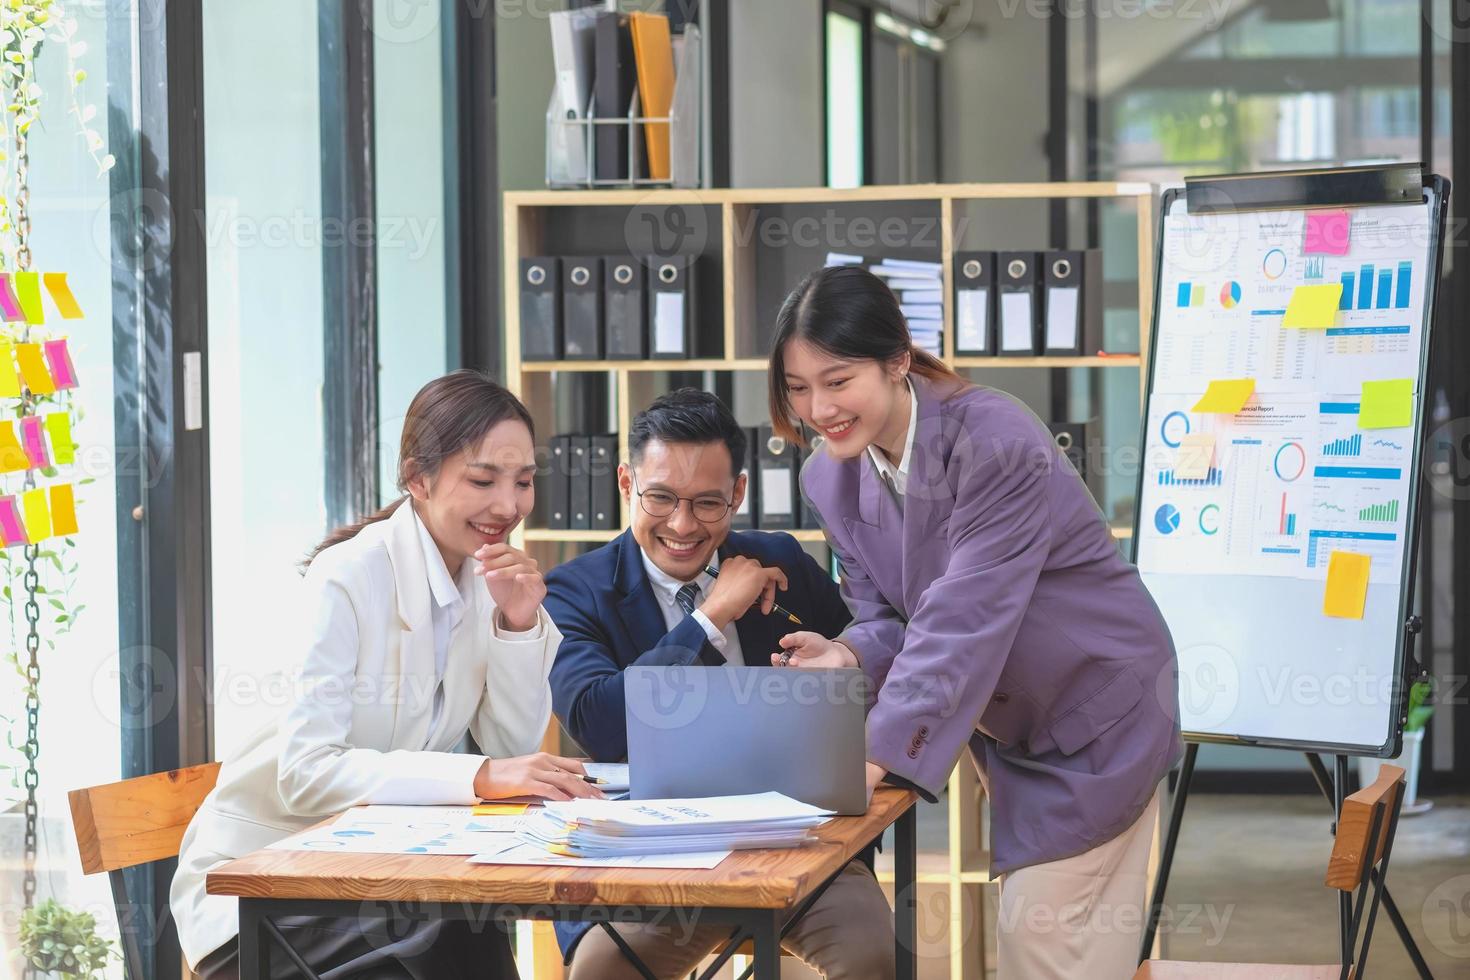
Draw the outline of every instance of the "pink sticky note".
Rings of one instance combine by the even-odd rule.
[[[38,416],[26,416],[21,419],[21,439],[30,467],[35,469],[44,468],[50,465],[43,433],[43,420]]]
[[[65,338],[45,342],[44,347],[52,378],[58,390],[77,387],[78,383]]]
[[[0,274],[0,314],[6,322],[16,322],[24,319],[24,315],[11,283],[11,278],[9,274]]]
[[[1306,232],[1304,254],[1322,254],[1342,256],[1348,253],[1350,241],[1350,213],[1344,210],[1330,211],[1314,211],[1306,212]]]
[[[6,496],[0,499],[0,536],[3,536],[3,546],[8,547],[30,543],[21,520],[15,496]]]

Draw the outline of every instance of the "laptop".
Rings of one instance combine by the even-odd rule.
[[[870,683],[860,669],[813,670],[769,667],[631,666],[624,673],[631,799],[692,798],[777,791],[798,800],[845,815],[863,814],[867,809],[865,718]]]

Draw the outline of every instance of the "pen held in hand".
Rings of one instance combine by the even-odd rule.
[[[793,613],[783,607],[779,604],[773,602],[772,611],[774,613],[783,616],[792,623],[799,626],[804,625],[803,621]],[[711,565],[706,565],[704,571],[712,578],[718,579],[718,571]]]

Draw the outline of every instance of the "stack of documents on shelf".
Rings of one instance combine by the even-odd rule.
[[[774,792],[760,794],[692,799],[638,800],[577,800],[550,803],[524,819],[517,836],[521,843],[538,846],[546,853],[562,857],[599,859],[623,856],[711,852],[760,848],[789,848],[816,841],[811,831],[835,814]]]
[[[865,258],[859,255],[828,252],[825,265],[865,265],[869,271],[885,279],[899,302],[901,311],[907,320],[914,345],[937,356],[942,355],[942,332],[944,293],[941,263],[910,259],[888,258]]]

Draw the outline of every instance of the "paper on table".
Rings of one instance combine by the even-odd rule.
[[[1288,303],[1282,324],[1282,328],[1325,329],[1335,325],[1344,284],[1340,283],[1296,286]]]
[[[608,763],[584,762],[583,767],[587,776],[603,780],[604,784],[599,787],[604,793],[615,792],[629,789],[630,785],[629,767],[627,763]]]
[[[1304,254],[1346,255],[1349,250],[1350,238],[1350,212],[1343,210],[1331,211],[1307,211],[1306,216],[1306,230],[1304,248]]]
[[[1366,381],[1362,383],[1358,423],[1360,429],[1397,428],[1411,425],[1413,417],[1413,378],[1378,381]]]
[[[532,804],[528,803],[495,802],[478,804],[472,807],[473,814],[477,816],[511,816],[525,814],[530,808]]]
[[[698,833],[702,830],[794,821],[820,821],[834,815],[834,811],[820,808],[795,800],[776,791],[757,794],[681,799],[612,801],[588,799],[550,802],[546,804],[546,812],[577,823],[604,823],[632,829],[656,829],[660,832]]]
[[[416,854],[472,855],[493,847],[498,840],[513,841],[515,835],[507,833],[466,833],[455,831],[413,834],[402,832],[376,832],[367,828],[338,828],[335,824],[301,833],[269,845],[267,849],[284,850],[327,851],[341,853]]]
[[[1340,618],[1362,619],[1364,611],[1371,561],[1371,555],[1333,550],[1330,555],[1323,605],[1323,615]]]
[[[518,865],[605,868],[712,869],[730,855],[730,851],[691,852],[671,855],[631,855],[591,858],[576,858],[550,854],[536,845],[518,842],[499,850],[492,850],[477,854],[470,858],[470,863],[497,865]]]
[[[353,808],[340,815],[332,826],[337,827],[363,827],[387,831],[397,828],[405,831],[418,832],[453,831],[467,833],[493,832],[506,833],[519,830],[525,806],[513,813],[481,814],[479,806],[436,806],[379,804]]]
[[[1253,393],[1255,386],[1255,379],[1224,379],[1210,381],[1205,393],[1193,407],[1192,411],[1203,413],[1232,415],[1238,413]]]
[[[1215,451],[1215,437],[1213,433],[1192,433],[1182,437],[1176,456],[1174,474],[1176,478],[1193,480],[1206,478],[1213,463]]]
[[[1032,302],[1030,293],[1022,291],[1001,291],[1001,338],[1000,349],[1006,351],[1029,351],[1035,349],[1032,330]]]

